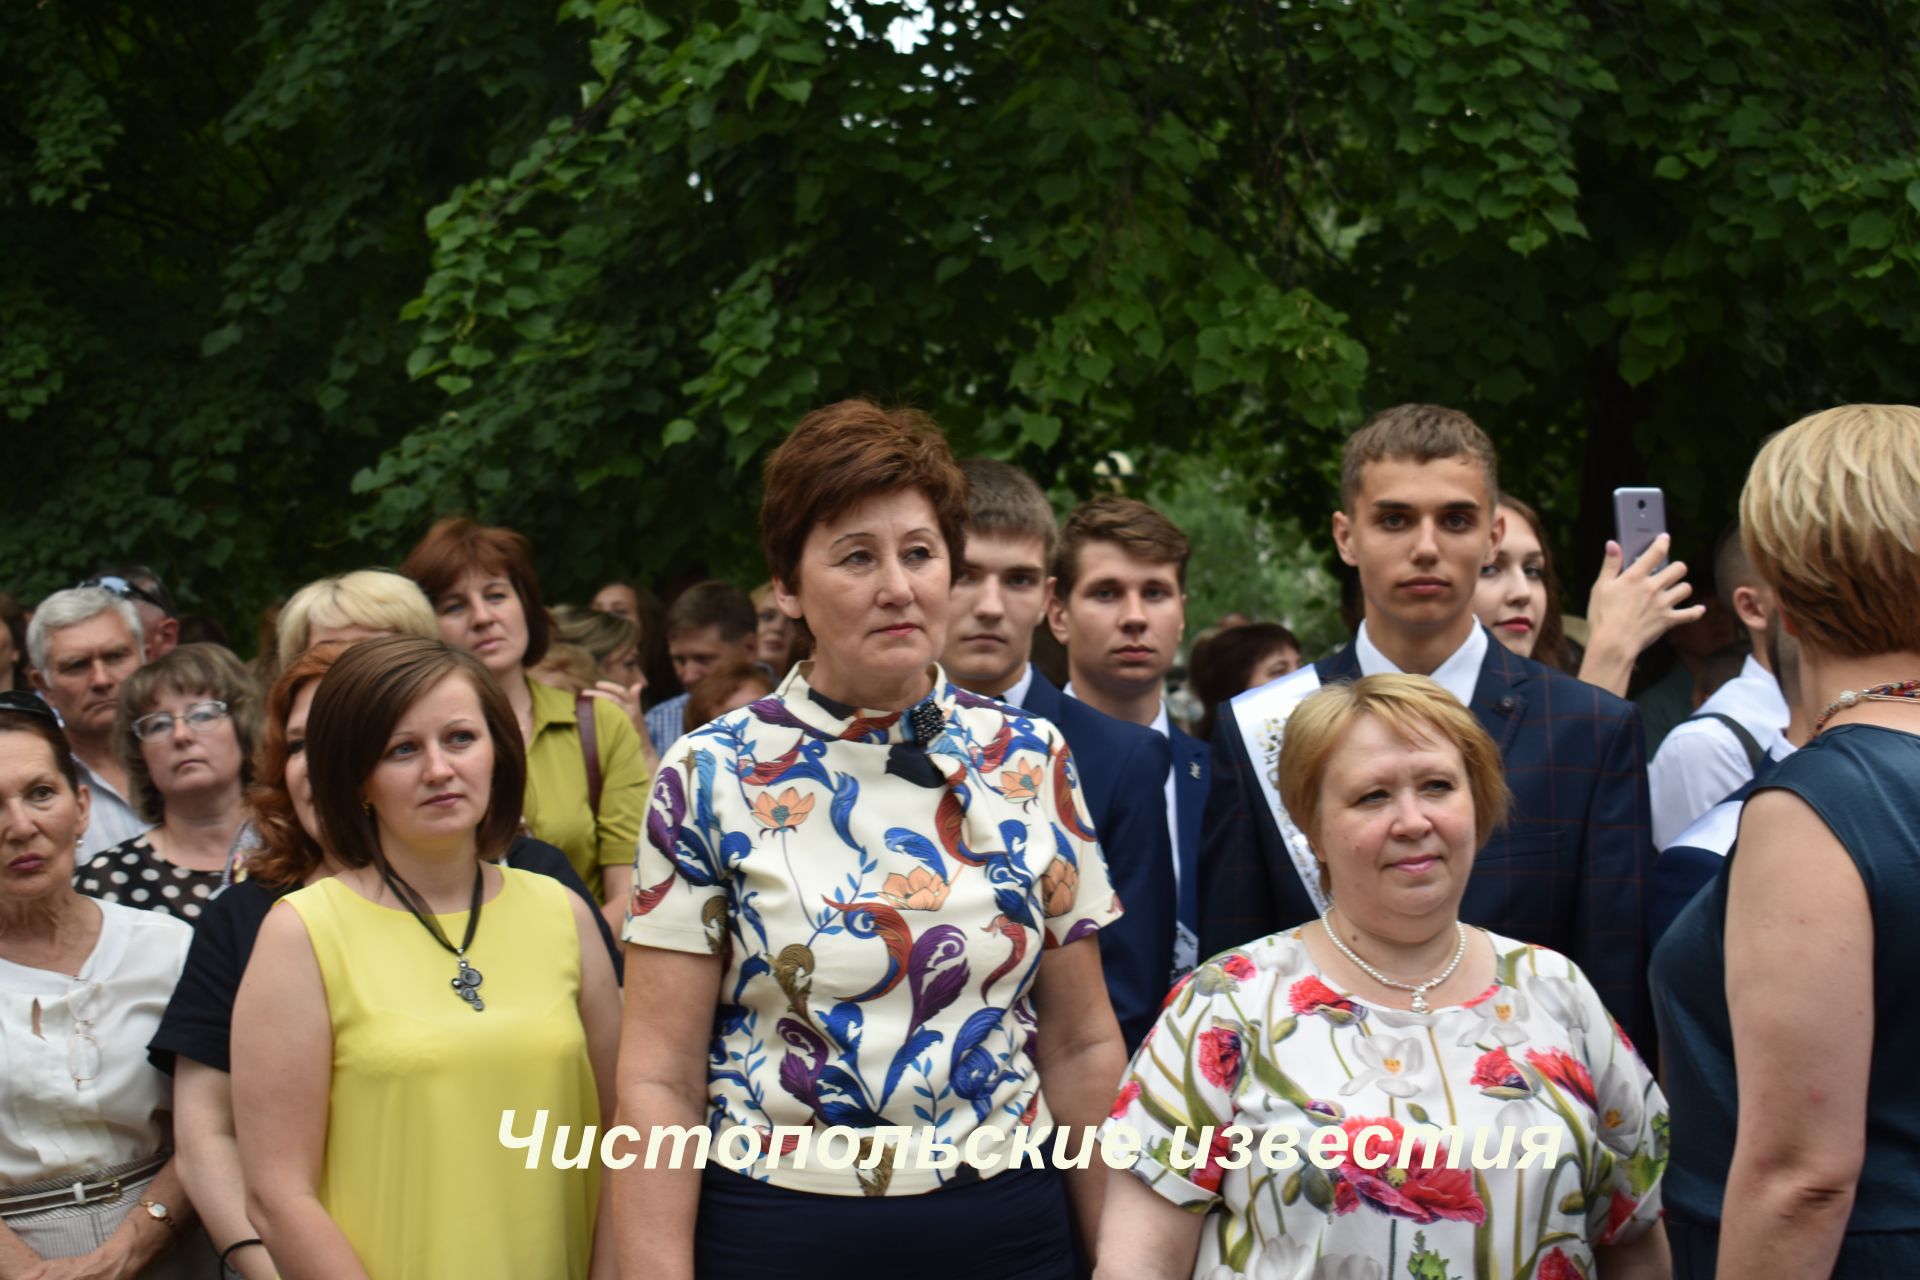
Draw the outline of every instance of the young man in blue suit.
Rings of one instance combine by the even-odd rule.
[[[1047,571],[1056,533],[1053,511],[1035,482],[1020,470],[998,461],[971,458],[960,465],[970,481],[970,512],[965,559],[955,577],[943,663],[949,679],[962,688],[1001,700],[1054,723],[1064,734],[1124,915],[1098,934],[1106,983],[1130,1053],[1150,1028],[1169,984],[1167,958],[1173,947],[1171,859],[1161,786],[1170,765],[1167,743],[1149,730],[1120,722],[1063,693],[1029,662],[1034,633],[1044,614]]]
[[[1173,939],[1168,972],[1180,975],[1197,964],[1198,886],[1195,872],[1210,771],[1206,746],[1171,724],[1163,698],[1165,676],[1174,662],[1185,624],[1185,571],[1190,549],[1186,536],[1160,512],[1137,500],[1106,495],[1080,505],[1062,525],[1048,593],[1048,620],[1053,633],[1067,649],[1070,677],[1066,693],[1117,719],[1154,730],[1171,748],[1171,770],[1161,778],[1172,857],[1163,885],[1173,896],[1154,898],[1154,910],[1163,919],[1171,917]]]
[[[1309,920],[1325,910],[1313,853],[1294,821],[1280,809],[1273,779],[1286,719],[1301,699],[1325,683],[1394,671],[1427,674],[1469,706],[1500,747],[1515,800],[1510,819],[1477,854],[1460,917],[1515,939],[1547,945],[1571,957],[1594,982],[1612,1014],[1634,1035],[1650,1040],[1643,896],[1653,859],[1643,738],[1632,704],[1505,649],[1476,621],[1473,586],[1504,532],[1495,517],[1498,466],[1491,441],[1465,414],[1436,406],[1402,405],[1378,414],[1346,442],[1342,471],[1342,508],[1331,517],[1340,558],[1358,570],[1365,616],[1354,641],[1327,659],[1232,699],[1218,713],[1200,876],[1203,955]]]

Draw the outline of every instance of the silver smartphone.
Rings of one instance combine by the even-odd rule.
[[[1668,529],[1663,491],[1658,488],[1625,487],[1613,490],[1614,519],[1616,538],[1623,551],[1622,568],[1632,565],[1643,555],[1656,537]]]

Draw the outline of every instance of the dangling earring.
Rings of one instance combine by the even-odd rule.
[[[373,808],[370,801],[363,801],[363,810],[366,816],[371,818],[373,814]]]

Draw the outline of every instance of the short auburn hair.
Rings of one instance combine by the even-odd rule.
[[[1511,801],[1500,750],[1472,712],[1428,676],[1390,674],[1331,684],[1302,700],[1287,720],[1278,767],[1280,800],[1310,841],[1318,845],[1319,805],[1330,760],[1349,729],[1363,716],[1375,716],[1408,745],[1451,745],[1461,753],[1474,809],[1476,850],[1482,846],[1507,817]]]
[[[323,677],[350,645],[342,641],[331,641],[302,650],[279,676],[267,694],[264,729],[254,757],[254,781],[246,796],[262,846],[246,858],[247,876],[276,887],[298,886],[324,861],[317,834],[308,832],[300,823],[287,788],[286,769],[291,753],[288,726],[293,706],[303,688]]]
[[[969,531],[974,534],[1007,538],[1038,539],[1042,545],[1042,565],[1050,563],[1060,531],[1053,509],[1039,485],[1026,472],[1001,460],[971,457],[958,463],[968,482]]]
[[[1766,441],[1752,465],[1740,503],[1741,536],[1747,554],[1807,647],[1842,657],[1864,657],[1913,649],[1920,634],[1920,409],[1907,405],[1843,405],[1805,417]]]
[[[1378,412],[1350,436],[1343,447],[1341,477],[1342,509],[1351,515],[1363,484],[1365,467],[1372,463],[1392,459],[1425,463],[1459,457],[1479,465],[1485,475],[1489,512],[1499,495],[1497,451],[1489,437],[1467,414],[1451,408],[1424,404],[1403,404]]]
[[[502,575],[509,581],[521,603],[528,632],[528,646],[521,665],[530,669],[544,657],[552,636],[552,621],[544,604],[528,539],[512,529],[482,525],[466,516],[450,516],[437,521],[409,553],[400,571],[417,583],[437,615],[441,599],[470,570]]]
[[[870,498],[903,490],[917,491],[929,500],[953,570],[963,560],[967,510],[967,483],[943,435],[928,415],[914,409],[885,409],[867,400],[849,399],[806,414],[768,458],[764,467],[760,527],[770,575],[790,592],[799,589],[802,548],[810,530]]]
[[[734,697],[744,685],[753,684],[760,690],[760,697],[774,693],[775,683],[759,665],[743,657],[735,657],[721,662],[695,683],[689,691],[684,716],[683,733],[690,733],[715,719],[720,713],[719,708]]]
[[[526,779],[525,751],[513,712],[498,684],[476,658],[441,642],[408,635],[366,640],[350,647],[321,679],[308,717],[306,751],[313,798],[324,847],[345,867],[385,866],[375,815],[365,808],[361,789],[382,758],[395,724],[415,702],[448,677],[463,677],[477,693],[494,754],[489,805],[475,833],[481,858],[496,859],[506,852],[521,821]]]
[[[1188,538],[1171,520],[1150,505],[1132,498],[1107,495],[1087,501],[1075,509],[1062,525],[1050,572],[1056,580],[1056,595],[1063,597],[1070,594],[1078,578],[1080,553],[1089,542],[1111,542],[1135,559],[1157,564],[1175,564],[1178,583],[1184,592],[1191,548]]]

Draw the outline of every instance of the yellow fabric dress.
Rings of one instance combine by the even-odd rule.
[[[372,1280],[582,1278],[588,1274],[598,1177],[591,1160],[581,1170],[557,1170],[549,1157],[558,1125],[571,1126],[566,1152],[580,1150],[583,1126],[599,1124],[598,1098],[578,1006],[581,949],[568,890],[548,877],[502,868],[502,890],[485,905],[468,961],[482,973],[484,1009],[476,1013],[449,986],[459,966],[410,913],[373,903],[331,878],[288,896],[308,929],[325,985],[334,1037],[327,1147],[319,1197],[358,1254]],[[512,1133],[526,1135],[543,1109],[549,1121],[537,1169],[526,1168],[527,1150],[501,1144],[502,1111],[515,1111]],[[457,945],[464,934],[467,912],[437,916],[441,929]]]

